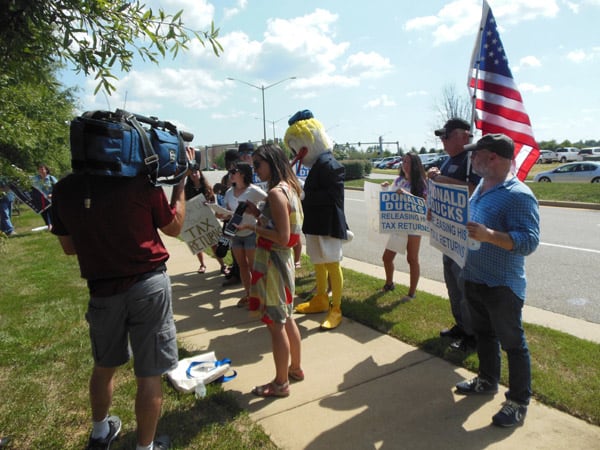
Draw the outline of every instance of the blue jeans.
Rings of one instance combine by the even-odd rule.
[[[465,299],[464,292],[464,281],[461,274],[462,270],[458,264],[448,256],[444,255],[443,260],[444,278],[451,307],[451,311],[456,323],[467,335],[471,336],[474,334],[472,329],[469,308]]]
[[[12,201],[7,193],[0,199],[0,230],[9,235],[15,230],[11,221],[11,217],[12,211],[11,212],[12,205]]]
[[[509,288],[504,286],[492,287],[467,281],[465,285],[466,296],[471,315],[472,324],[477,340],[477,351],[479,359],[479,376],[496,385],[500,380],[501,360],[500,345],[507,354],[509,379],[509,390],[506,394],[506,398],[523,405],[528,405],[532,394],[531,387],[531,376],[530,355],[522,323],[522,308],[524,302],[513,293]]]

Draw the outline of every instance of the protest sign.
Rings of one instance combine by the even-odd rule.
[[[469,217],[468,208],[468,200],[469,194],[467,186],[436,183],[430,180],[428,190],[427,205],[431,213],[430,230],[430,244],[455,261],[460,267],[464,266],[468,249],[468,238],[466,226]]]
[[[429,235],[429,228],[426,213],[426,202],[423,198],[404,192],[399,194],[395,191],[381,191],[379,194],[379,221],[381,233],[401,233],[415,235]]]
[[[186,214],[181,234],[181,237],[188,246],[193,254],[197,253],[216,244],[222,233],[222,227],[220,223],[216,218],[211,208],[205,204],[206,200],[202,194],[194,197],[186,202]]]
[[[35,212],[39,214],[46,210],[51,206],[51,201],[47,198],[45,194],[35,187],[28,190],[24,189],[20,186],[14,183],[9,183],[9,187],[13,192],[21,201],[27,205]]]

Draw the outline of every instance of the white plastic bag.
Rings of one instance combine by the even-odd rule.
[[[223,381],[227,381],[235,377],[236,373],[227,377],[225,375],[230,369],[231,360],[227,359],[217,360],[214,351],[202,354],[180,360],[176,368],[166,374],[168,378],[176,389],[181,392],[188,393],[194,392],[197,385],[201,384],[206,385],[223,377]]]

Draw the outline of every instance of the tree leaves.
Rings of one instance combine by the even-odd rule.
[[[183,21],[183,9],[171,15],[161,9],[156,12],[137,1],[117,0],[40,0],[33,2],[26,0],[12,0],[5,17],[0,19],[0,69],[5,73],[11,73],[17,78],[32,75],[22,72],[16,62],[26,57],[31,59],[29,66],[42,67],[52,61],[70,62],[78,72],[82,71],[86,74],[96,73],[98,84],[95,91],[103,90],[109,95],[115,88],[107,79],[113,78],[112,69],[118,60],[122,71],[130,71],[135,53],[143,59],[157,63],[171,53],[174,58],[193,38],[204,45],[206,41],[210,42],[215,55],[219,56],[223,49],[217,40],[219,30],[212,22],[210,31],[198,31],[187,28]]]

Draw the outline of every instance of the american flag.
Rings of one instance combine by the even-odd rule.
[[[512,138],[515,144],[515,155],[513,160],[517,177],[523,181],[526,177],[530,169],[537,161],[539,154],[539,148],[534,138],[529,117],[525,110],[522,99],[509,67],[505,50],[499,36],[495,19],[487,1],[483,0],[483,8],[480,28],[475,44],[468,77],[468,84],[471,96],[474,101],[474,119],[476,128],[481,130],[482,135],[490,133],[503,133]]]

